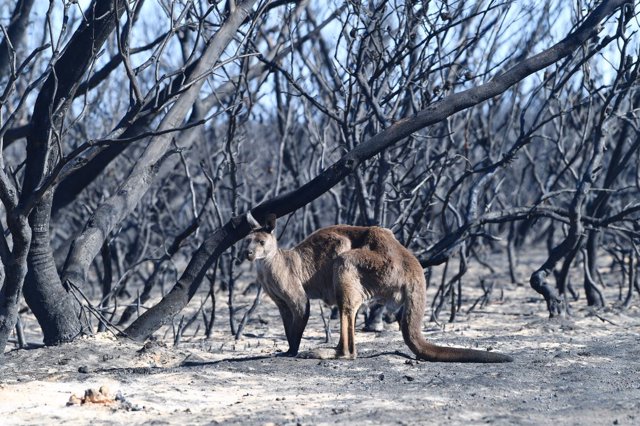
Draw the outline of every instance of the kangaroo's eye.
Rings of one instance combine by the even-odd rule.
[[[263,240],[259,241],[259,243],[262,247],[263,246],[265,245],[265,241],[261,241]]]

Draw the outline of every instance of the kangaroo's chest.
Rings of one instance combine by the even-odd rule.
[[[288,282],[290,278],[283,274],[274,274],[272,270],[261,264],[258,264],[257,271],[258,281],[269,296],[275,299],[278,298],[282,299],[287,292],[287,287],[290,287],[292,284]]]
[[[313,263],[314,267],[310,267],[311,265],[296,271],[290,269],[285,271],[279,270],[277,271],[272,268],[265,265],[258,265],[257,271],[258,275],[258,280],[263,287],[266,293],[273,299],[278,299],[286,301],[294,296],[298,296],[302,290],[309,299],[320,299],[330,305],[336,304],[336,300],[335,291],[332,280],[332,269],[329,261],[329,265],[325,265],[320,263]]]

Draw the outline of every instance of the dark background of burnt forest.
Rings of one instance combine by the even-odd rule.
[[[27,347],[19,319],[33,315],[41,327],[44,344],[57,344],[97,330],[118,329],[141,340],[165,325],[173,324],[175,341],[190,326],[209,336],[213,327],[227,327],[238,336],[250,312],[233,304],[253,275],[238,262],[248,227],[244,214],[250,210],[259,221],[269,213],[278,214],[282,246],[290,246],[321,226],[337,223],[386,226],[422,261],[431,286],[439,286],[432,316],[453,321],[466,287],[480,284],[466,273],[470,261],[492,268],[488,255],[498,253],[509,261],[512,282],[526,282],[546,300],[550,316],[570,315],[572,304],[626,308],[638,290],[640,159],[638,4],[625,0],[556,2],[460,1],[188,1],[166,0],[55,2],[0,1],[0,138],[3,156],[0,173],[2,288],[0,296],[0,353],[8,343]],[[518,261],[534,247],[546,250],[546,258],[524,275],[515,273]],[[193,317],[179,314],[195,293],[208,285],[210,292]],[[228,325],[215,322],[215,303],[227,303],[231,313]],[[602,296],[604,286],[619,287],[616,300]],[[429,266],[446,264],[444,275],[432,278]],[[602,280],[598,267],[609,267],[615,279]]]

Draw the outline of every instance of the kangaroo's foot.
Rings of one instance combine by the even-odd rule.
[[[298,350],[294,351],[290,349],[285,352],[278,352],[273,355],[276,357],[296,357],[298,354]]]

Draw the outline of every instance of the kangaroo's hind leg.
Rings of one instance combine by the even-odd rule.
[[[361,282],[362,272],[359,267],[359,259],[362,254],[360,250],[351,250],[340,255],[334,260],[333,281],[340,313],[340,339],[336,351],[337,357],[342,357],[355,359],[357,355],[355,343],[355,332],[356,318],[358,311],[364,300],[364,290]]]
[[[377,251],[363,248],[348,251],[343,253],[335,259],[333,272],[334,286],[341,315],[341,330],[340,339],[337,350],[340,357],[356,358],[355,335],[355,325],[357,313],[365,298],[374,296],[383,297],[388,291],[384,288],[390,284],[386,282],[389,271],[389,261]]]

